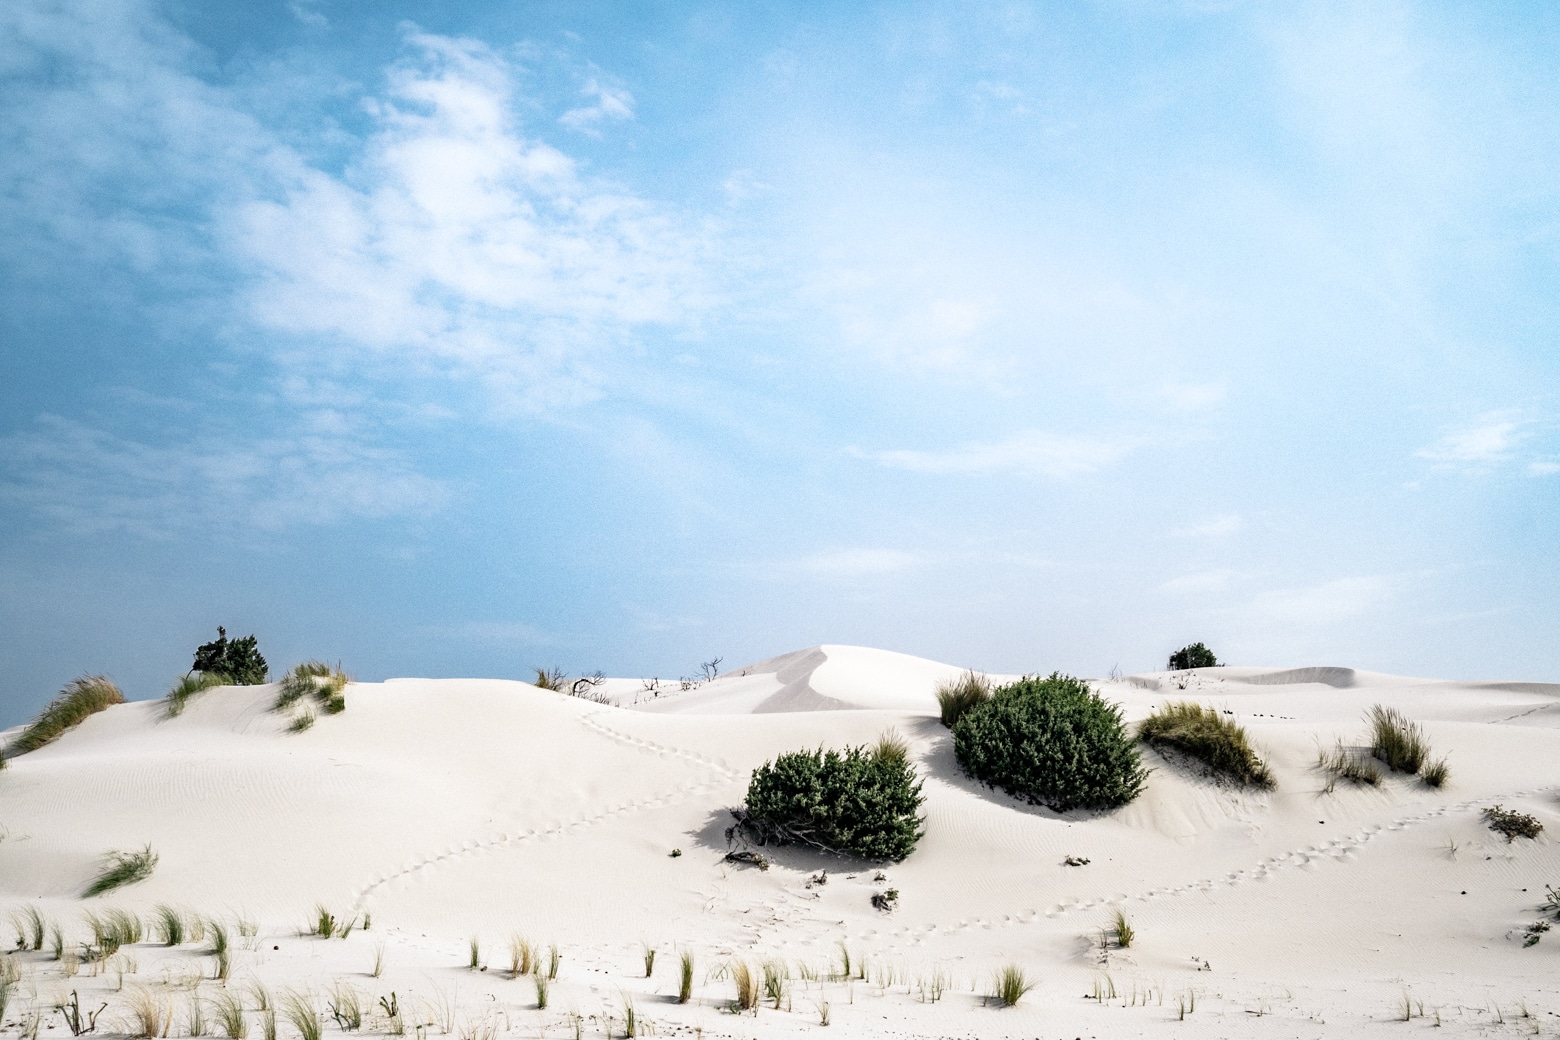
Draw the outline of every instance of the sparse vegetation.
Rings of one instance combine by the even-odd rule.
[[[310,998],[297,992],[289,992],[282,999],[282,1011],[299,1034],[302,1040],[320,1040],[322,1029],[321,1017]]]
[[[287,727],[288,732],[299,733],[309,730],[316,720],[316,715],[310,710],[306,709],[291,720]]]
[[[1171,671],[1175,671],[1219,666],[1215,654],[1200,641],[1184,647],[1170,654],[1167,667]]]
[[[333,667],[321,661],[312,660],[298,664],[286,674],[279,685],[275,709],[283,712],[305,698],[313,698],[325,715],[337,714],[345,709],[344,691],[349,679],[339,666]]]
[[[1490,829],[1504,835],[1508,844],[1518,837],[1536,838],[1543,829],[1543,825],[1536,817],[1513,810],[1507,810],[1498,805],[1482,809],[1482,814]]]
[[[79,725],[93,714],[125,702],[124,695],[110,679],[101,675],[80,677],[67,684],[55,698],[9,746],[6,753],[12,755],[34,751],[57,739],[67,731]]]
[[[657,951],[654,946],[647,944],[643,944],[642,947],[644,970],[644,978],[651,978],[653,975]]]
[[[224,684],[224,677],[216,673],[192,672],[180,677],[169,690],[164,700],[164,712],[166,717],[174,717],[180,715],[190,700],[197,695],[207,690]]]
[[[185,932],[184,915],[179,911],[165,904],[158,904],[153,911],[153,921],[164,945],[171,947],[180,945],[184,942]]]
[[[1015,965],[1007,965],[998,971],[995,977],[993,995],[1001,1007],[1009,1007],[1017,1005],[1024,995],[1034,988],[1034,983],[1028,980],[1023,969]]]
[[[770,1000],[774,1009],[779,1011],[786,995],[790,974],[785,962],[780,960],[769,960],[762,965],[763,988],[765,999]]]
[[[534,986],[538,1010],[545,1010],[548,1005],[550,985],[550,981],[544,973],[538,972],[532,976]]]
[[[172,1024],[173,1011],[170,998],[165,995],[157,994],[143,987],[136,987],[126,1001],[131,1018],[131,1035],[144,1038],[165,1037]]]
[[[1396,709],[1376,704],[1367,713],[1366,718],[1371,728],[1371,754],[1384,763],[1393,771],[1416,775],[1428,759],[1429,747],[1418,724],[1410,720]]]
[[[745,961],[737,961],[732,967],[731,974],[736,987],[735,1009],[739,1011],[755,1010],[757,1006],[759,997],[759,978]]]
[[[1135,938],[1135,931],[1125,913],[1122,909],[1118,908],[1114,911],[1112,928],[1116,936],[1117,945],[1122,948],[1127,948],[1131,946]]]
[[[471,937],[468,942],[469,952],[469,956],[468,969],[475,971],[480,967],[480,943],[478,937]]]
[[[354,987],[338,982],[333,989],[332,996],[328,1004],[328,1010],[343,1032],[357,1031],[361,1027],[363,1014],[362,996]]]
[[[13,923],[17,930],[18,947],[36,951],[42,949],[45,939],[47,924],[46,919],[36,906],[30,905],[23,910],[12,915]]]
[[[992,692],[992,684],[989,677],[968,669],[956,679],[940,681],[935,688],[935,694],[939,705],[942,724],[946,727],[952,728],[962,714],[971,707],[989,699]]]
[[[152,874],[159,860],[158,854],[148,845],[138,851],[111,851],[104,857],[104,866],[89,884],[84,893],[84,897],[93,897],[122,886],[145,880]]]
[[[541,689],[558,692],[564,692],[567,681],[567,675],[560,668],[544,668],[538,667],[533,669],[535,674],[532,684]]]
[[[531,974],[536,966],[535,949],[531,941],[519,935],[511,937],[510,947],[511,969],[511,976],[517,978],[521,976]]]
[[[677,1003],[682,1004],[688,1003],[692,995],[695,961],[693,951],[685,950],[681,952],[679,963],[679,985]]]
[[[1358,785],[1375,786],[1381,783],[1381,772],[1372,759],[1338,743],[1332,752],[1319,750],[1317,768],[1331,776],[1323,793],[1332,793],[1338,779],[1347,780]]]
[[[1438,761],[1424,765],[1420,771],[1420,778],[1428,786],[1439,789],[1447,783],[1450,775],[1447,761],[1444,757]]]
[[[967,710],[953,727],[955,754],[961,766],[972,778],[1030,802],[1061,811],[1075,808],[1108,809],[1129,803],[1142,789],[1147,777],[1134,742],[1126,733],[1119,708],[1104,701],[1079,679],[1055,673],[1044,679],[1028,677],[995,690],[990,699]]]
[[[1191,702],[1177,702],[1164,705],[1143,721],[1138,730],[1139,739],[1157,748],[1171,748],[1201,761],[1210,773],[1246,786],[1269,790],[1275,784],[1269,770],[1252,749],[1244,728],[1220,714],[1216,709]]]
[[[231,640],[227,639],[224,627],[219,626],[219,640],[202,644],[195,653],[192,670],[221,677],[225,683],[235,685],[254,685],[266,683],[268,676],[268,665],[258,650],[255,636],[251,635]]]
[[[222,991],[216,995],[212,1002],[218,1026],[222,1034],[230,1040],[243,1040],[247,1036],[248,1028],[242,1005],[236,996],[227,991]]]

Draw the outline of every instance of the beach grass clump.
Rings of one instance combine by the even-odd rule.
[[[173,1010],[170,998],[164,994],[158,994],[145,987],[136,987],[126,1000],[129,1017],[129,1032],[132,1037],[151,1038],[167,1036],[172,1024]]]
[[[1365,717],[1371,729],[1370,751],[1373,757],[1385,763],[1391,771],[1417,775],[1428,760],[1430,748],[1419,725],[1409,719],[1396,709],[1377,704],[1371,707]]]
[[[37,906],[29,905],[22,910],[12,914],[12,921],[17,933],[18,947],[35,951],[42,950],[47,930],[47,920]]]
[[[320,1040],[322,1029],[321,1017],[312,1000],[306,995],[293,991],[284,995],[281,1004],[282,1012],[303,1040]]]
[[[510,975],[515,978],[532,974],[538,965],[537,951],[532,941],[522,935],[516,934],[510,939]]]
[[[1428,763],[1422,767],[1419,774],[1421,779],[1427,786],[1438,789],[1444,787],[1449,779],[1450,774],[1448,761],[1444,757],[1434,762]]]
[[[687,1004],[692,997],[695,963],[693,951],[685,950],[680,953],[679,964],[679,984],[677,1000],[677,1004]]]
[[[1338,743],[1332,751],[1319,751],[1317,767],[1332,776],[1325,791],[1331,792],[1337,780],[1344,779],[1358,785],[1375,786],[1381,783],[1381,773],[1371,757],[1360,754]]]
[[[772,960],[762,964],[762,984],[765,999],[771,1001],[774,1009],[779,1011],[785,998],[790,976],[789,970],[784,961]]]
[[[333,988],[332,995],[328,1003],[328,1010],[343,1032],[357,1031],[361,1027],[364,1008],[361,994],[353,986],[337,982]]]
[[[745,961],[738,961],[732,965],[731,973],[736,989],[736,998],[733,1006],[735,1010],[744,1011],[756,1009],[759,1000],[760,984],[759,977]]]
[[[1211,774],[1247,786],[1270,790],[1275,784],[1272,774],[1251,747],[1245,729],[1213,708],[1191,702],[1176,702],[1164,705],[1142,722],[1138,731],[1138,739],[1157,748],[1170,748],[1200,761]]]
[[[468,950],[469,954],[468,965],[468,969],[474,971],[479,969],[481,957],[480,941],[478,937],[471,937],[468,941]]]
[[[1113,913],[1112,929],[1116,936],[1117,945],[1121,948],[1129,948],[1135,940],[1135,930],[1122,909],[1118,908]]]
[[[644,971],[644,977],[649,978],[653,977],[655,963],[657,955],[657,949],[653,946],[649,944],[642,944],[642,948]]]
[[[230,992],[223,990],[213,999],[212,1004],[218,1028],[228,1040],[244,1040],[248,1032],[248,1026],[242,1005],[238,998]]]
[[[918,811],[924,801],[920,781],[902,743],[890,737],[874,748],[859,747],[838,751],[801,751],[782,754],[753,771],[743,809],[731,811],[737,823],[726,832],[729,841],[739,835],[760,845],[804,844],[823,850],[873,860],[900,861],[910,854],[924,832]]]
[[[23,732],[10,743],[6,753],[12,755],[34,751],[50,743],[94,714],[115,705],[125,703],[125,697],[116,684],[103,675],[87,675],[76,679],[67,684]]]
[[[153,911],[153,921],[156,931],[164,945],[170,947],[181,945],[185,940],[185,915],[177,909],[165,904],[158,904]]]
[[[333,667],[319,660],[310,660],[297,665],[286,674],[279,684],[274,710],[285,711],[306,698],[314,700],[325,715],[337,714],[346,709],[344,691],[350,679],[338,665]]]
[[[191,672],[178,679],[170,689],[164,699],[164,716],[171,718],[180,715],[191,699],[207,690],[223,685],[226,677],[215,673]]]
[[[989,699],[992,692],[992,683],[988,677],[972,670],[967,670],[955,679],[939,681],[935,688],[935,695],[939,705],[942,724],[950,729],[968,709]]]
[[[1131,801],[1141,792],[1147,776],[1134,741],[1127,734],[1119,707],[1102,700],[1083,680],[1055,673],[1045,679],[1028,677],[995,690],[990,699],[967,710],[953,727],[955,757],[970,777],[1032,803],[1058,810],[1115,808]]]
[[[536,972],[532,977],[538,1010],[546,1010],[549,1001],[551,981],[544,972]]]
[[[123,886],[142,881],[151,876],[159,860],[159,856],[149,844],[137,851],[111,851],[105,855],[102,868],[89,884],[84,893],[84,897],[93,897]]]
[[[1491,830],[1503,835],[1509,844],[1519,837],[1534,839],[1543,831],[1543,825],[1536,817],[1513,810],[1508,810],[1497,804],[1482,810],[1482,815]]]
[[[992,995],[1001,1007],[1011,1007],[1017,1005],[1024,995],[1034,988],[1035,983],[1029,980],[1021,967],[1009,964],[1000,969],[995,975]]]

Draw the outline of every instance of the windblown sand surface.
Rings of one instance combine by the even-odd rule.
[[[215,688],[167,720],[159,702],[118,705],[0,773],[0,914],[35,905],[75,943],[91,937],[82,913],[114,905],[148,915],[158,902],[260,928],[238,941],[230,987],[310,991],[324,1011],[333,984],[353,985],[372,1000],[395,991],[410,1032],[572,1037],[622,1033],[625,1001],[634,1003],[642,1035],[771,1036],[818,1032],[825,1002],[834,1034],[904,1037],[1348,1036],[1443,1030],[1487,1036],[1560,1033],[1560,930],[1524,948],[1547,884],[1559,884],[1560,684],[1439,682],[1338,669],[1221,668],[1096,683],[1134,721],[1168,700],[1192,698],[1228,711],[1245,726],[1279,782],[1270,795],[1232,790],[1146,751],[1153,773],[1139,800],[1114,814],[1056,814],[981,788],[960,775],[932,691],[958,668],[884,651],[823,645],[758,663],[692,689],[613,679],[599,688],[622,708],[500,680],[402,680],[349,686],[346,711],[293,735],[270,709],[275,687]],[[926,838],[905,863],[882,867],[782,849],[768,871],[725,862],[725,830],[754,767],[786,750],[867,743],[892,726],[908,739],[925,781]],[[14,1036],[35,1008],[56,1037],[66,1028],[49,1009],[76,989],[84,1006],[108,1002],[98,1031],[127,1030],[126,1000],[141,987],[172,997],[183,1036],[191,992],[216,993],[206,944],[165,948],[146,942],[127,949],[112,972],[66,976],[49,951],[10,953],[23,972],[2,1028]],[[1380,702],[1418,719],[1453,771],[1444,791],[1390,775],[1379,788],[1325,787],[1317,749],[1364,739],[1363,711]],[[780,1008],[732,1014],[733,984],[721,967],[784,960],[792,977]],[[105,851],[151,844],[161,861],[151,879],[92,900],[79,898]],[[508,978],[510,936],[560,947],[561,968],[547,1010],[537,1010],[532,982]],[[1486,828],[1479,810],[1496,803],[1535,815],[1549,830],[1509,844]],[[994,969],[1019,964],[1037,984],[1018,1008],[985,1007]],[[302,936],[318,905],[373,921],[341,941]],[[1102,948],[1101,933],[1119,906],[1138,931],[1131,949]],[[677,955],[687,949],[697,960],[694,1001],[675,1005]],[[836,980],[843,943],[866,977]],[[479,937],[485,972],[466,969],[469,938]],[[898,889],[892,913],[872,909],[872,893]],[[644,978],[644,944],[659,950],[653,977]],[[951,981],[935,1004],[925,992],[938,974]],[[368,976],[381,943],[384,974]]]

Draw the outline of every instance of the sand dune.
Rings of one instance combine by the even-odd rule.
[[[1142,797],[1117,812],[1056,814],[981,788],[959,773],[932,691],[961,668],[883,651],[824,645],[770,658],[690,688],[612,679],[598,689],[623,703],[614,707],[502,680],[400,680],[350,685],[347,711],[294,735],[270,709],[274,687],[216,688],[169,720],[150,702],[115,706],[0,773],[0,911],[32,905],[82,939],[81,911],[110,905],[145,911],[161,901],[261,925],[235,959],[235,976],[323,991],[332,978],[415,1001],[455,1000],[464,1026],[486,1020],[519,1035],[572,1036],[571,1009],[598,1036],[628,996],[663,1035],[685,1026],[711,1036],[764,1036],[817,1030],[822,1002],[846,1035],[1187,1035],[1179,1004],[1195,996],[1197,1035],[1350,1035],[1400,1016],[1404,992],[1452,1029],[1497,1034],[1523,1020],[1552,1031],[1560,1000],[1555,938],[1524,949],[1521,935],[1560,868],[1550,834],[1509,844],[1484,826],[1479,810],[1498,801],[1560,828],[1560,686],[1508,681],[1453,683],[1338,668],[1226,668],[1140,675],[1096,684],[1135,721],[1169,699],[1195,699],[1230,712],[1245,726],[1279,782],[1268,795],[1229,789],[1147,751],[1154,772]],[[809,852],[780,851],[768,872],[723,862],[728,808],[741,803],[751,769],[784,750],[866,743],[891,726],[906,737],[925,780],[926,837],[908,861],[883,869]],[[1444,791],[1405,779],[1324,793],[1316,751],[1363,737],[1362,712],[1374,702],[1397,707],[1419,720],[1454,772]],[[704,972],[736,958],[807,963],[826,976],[842,942],[871,965],[864,981],[793,982],[788,1008],[731,1016],[732,982]],[[501,977],[509,934],[559,944],[563,965],[550,1008],[537,1012],[530,984]],[[152,878],[99,899],[78,898],[104,851],[150,844],[162,857]],[[76,987],[118,1006],[113,976],[63,978],[47,953],[14,953],[40,1006]],[[166,988],[211,963],[196,947],[140,947],[128,983]],[[1008,962],[1024,965],[1039,985],[1017,1009],[982,1008],[991,971]],[[317,902],[348,916],[371,913],[372,929],[338,941],[299,937]],[[689,948],[699,961],[696,1001],[674,1005],[673,951]],[[1131,949],[1100,949],[1100,931],[1119,906],[1140,934]],[[938,1003],[923,1003],[916,982],[943,972],[955,981]],[[488,972],[465,971],[469,936],[482,938]],[[892,885],[901,895],[892,914],[873,910],[869,896]],[[643,979],[643,943],[660,947],[657,975]],[[376,942],[386,945],[384,976],[365,977]],[[17,1031],[28,1003],[14,1000],[4,1028]],[[1098,986],[1116,999],[1083,1000]]]

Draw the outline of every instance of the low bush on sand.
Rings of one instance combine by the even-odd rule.
[[[321,661],[311,660],[297,665],[286,674],[279,685],[275,710],[284,711],[305,698],[312,698],[320,707],[324,714],[337,714],[345,709],[344,691],[349,680],[338,664],[335,668]]]
[[[88,886],[84,893],[85,897],[92,897],[122,886],[145,880],[152,874],[158,862],[158,854],[148,845],[140,850],[132,851],[113,851],[106,855],[103,867]]]
[[[1213,652],[1199,641],[1184,647],[1172,653],[1168,660],[1168,670],[1175,671],[1218,666],[1218,662]]]
[[[1543,825],[1536,817],[1513,810],[1507,810],[1497,804],[1482,810],[1482,814],[1490,829],[1502,834],[1510,844],[1517,837],[1536,838],[1543,829]]]
[[[105,676],[82,676],[67,684],[60,693],[10,745],[8,753],[13,754],[33,751],[53,741],[94,714],[125,701],[124,695],[114,683]]]
[[[203,644],[196,650],[192,667],[194,671],[220,676],[225,684],[240,685],[263,685],[268,680],[268,666],[263,656],[259,653],[255,636],[251,635],[230,640],[226,637],[225,628],[219,626],[219,639]]]
[[[1245,730],[1213,708],[1189,702],[1179,702],[1165,705],[1145,719],[1138,731],[1139,739],[1157,748],[1171,748],[1198,760],[1213,774],[1243,785],[1266,789],[1274,787],[1274,779],[1265,765],[1251,748]]]
[[[728,841],[740,836],[759,845],[805,844],[824,850],[874,860],[900,861],[910,854],[923,833],[919,810],[924,800],[920,782],[901,741],[887,735],[875,748],[858,747],[840,751],[800,751],[780,755],[753,771],[744,808],[731,812],[737,823],[727,831]]]
[[[991,697],[992,683],[988,677],[971,671],[966,671],[956,679],[939,682],[934,690],[940,709],[941,719],[943,726],[951,728],[963,713],[975,705],[983,702]]]
[[[1125,729],[1119,708],[1104,701],[1079,679],[1055,673],[1044,679],[1028,677],[995,690],[990,699],[968,709],[953,727],[954,747],[958,763],[972,778],[1022,799],[1060,811],[1076,808],[1109,809],[1128,803],[1140,793],[1147,777],[1134,742]]]

